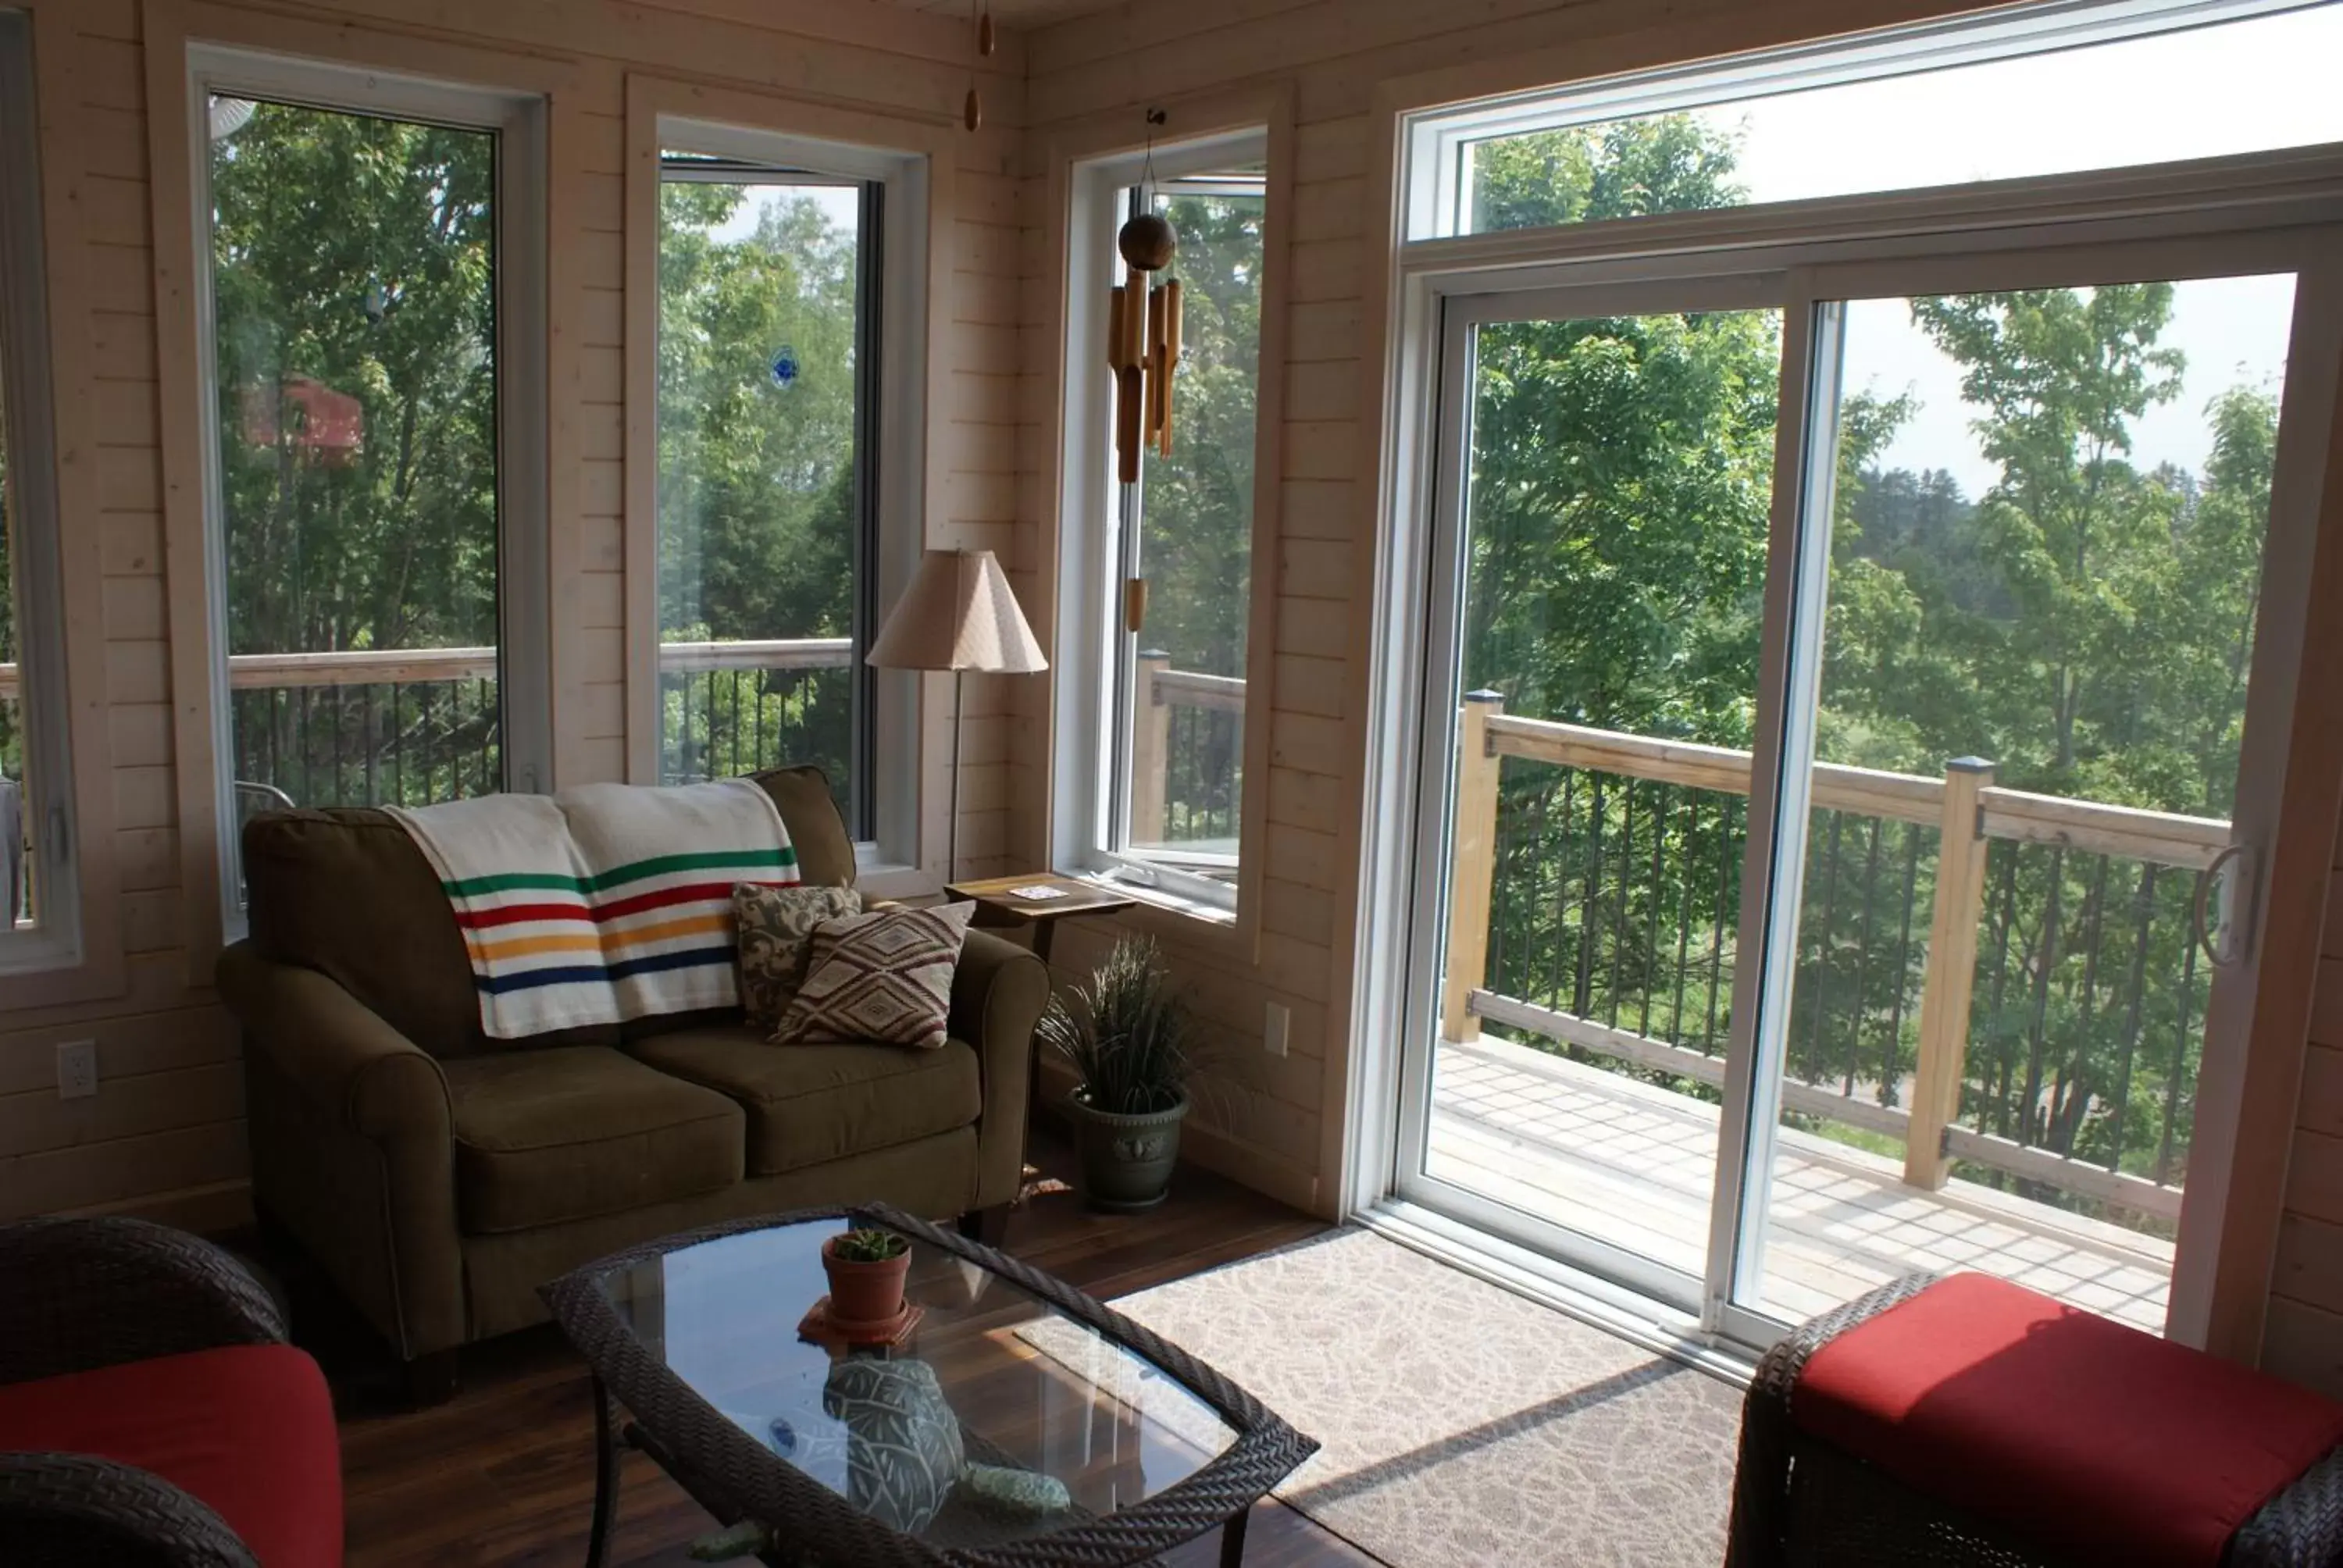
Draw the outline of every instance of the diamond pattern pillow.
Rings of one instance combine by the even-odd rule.
[[[824,922],[814,933],[809,971],[772,1039],[779,1043],[879,1042],[936,1049],[945,1044],[951,980],[974,904],[957,901],[921,909],[896,909],[854,915]]]
[[[739,995],[749,1022],[769,1030],[776,1027],[807,976],[811,957],[811,939],[822,922],[861,912],[861,897],[853,889],[814,885],[777,885],[744,882],[734,885],[732,898],[738,930]]]

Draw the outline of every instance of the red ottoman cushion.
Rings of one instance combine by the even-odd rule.
[[[2005,1525],[2042,1547],[2082,1560],[2160,1568],[2215,1568],[2233,1532],[2343,1438],[2343,1407],[2311,1392],[1981,1274],[1956,1274],[1829,1342],[1807,1361],[1790,1398],[1795,1427],[1881,1469],[1919,1492]]]
[[[264,1568],[336,1568],[343,1558],[343,1507],[337,1438],[328,1391],[316,1363],[304,1352],[283,1344],[215,1348],[0,1387],[0,1450],[65,1452],[113,1459],[158,1474],[209,1505],[244,1540]]]

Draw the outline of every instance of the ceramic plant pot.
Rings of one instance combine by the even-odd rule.
[[[1071,1102],[1075,1119],[1082,1196],[1091,1208],[1111,1212],[1133,1212],[1152,1209],[1165,1199],[1178,1156],[1182,1124],[1190,1108],[1186,1096],[1168,1111],[1121,1115],[1089,1106],[1078,1091]]]
[[[823,1243],[822,1260],[830,1285],[830,1318],[840,1329],[890,1324],[899,1317],[904,1308],[905,1282],[910,1260],[909,1250],[883,1261],[870,1262],[840,1259],[834,1254],[836,1237]]]

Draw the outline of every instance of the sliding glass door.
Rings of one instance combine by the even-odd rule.
[[[1677,1305],[1750,1341],[1917,1268],[1985,1269],[2155,1331],[2164,1327],[2207,1019],[2244,940],[2260,829],[2238,810],[2241,774],[2269,783],[2249,717],[2263,672],[2292,668],[2297,633],[2261,626],[2267,544],[2289,453],[2287,362],[2298,319],[2298,273],[2328,239],[2300,235],[2120,247],[2076,246],[1729,270],[1624,285],[1501,287],[1443,299],[1421,759],[1423,808],[1396,1183],[1399,1195]]]

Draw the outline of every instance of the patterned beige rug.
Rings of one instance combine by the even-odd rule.
[[[1311,1518],[1396,1568],[1548,1564],[1582,1568],[1715,1568],[1722,1562],[1741,1398],[1734,1388],[1361,1230],[1346,1230],[1122,1299],[1114,1305],[1223,1371],[1323,1446],[1277,1493]]]

